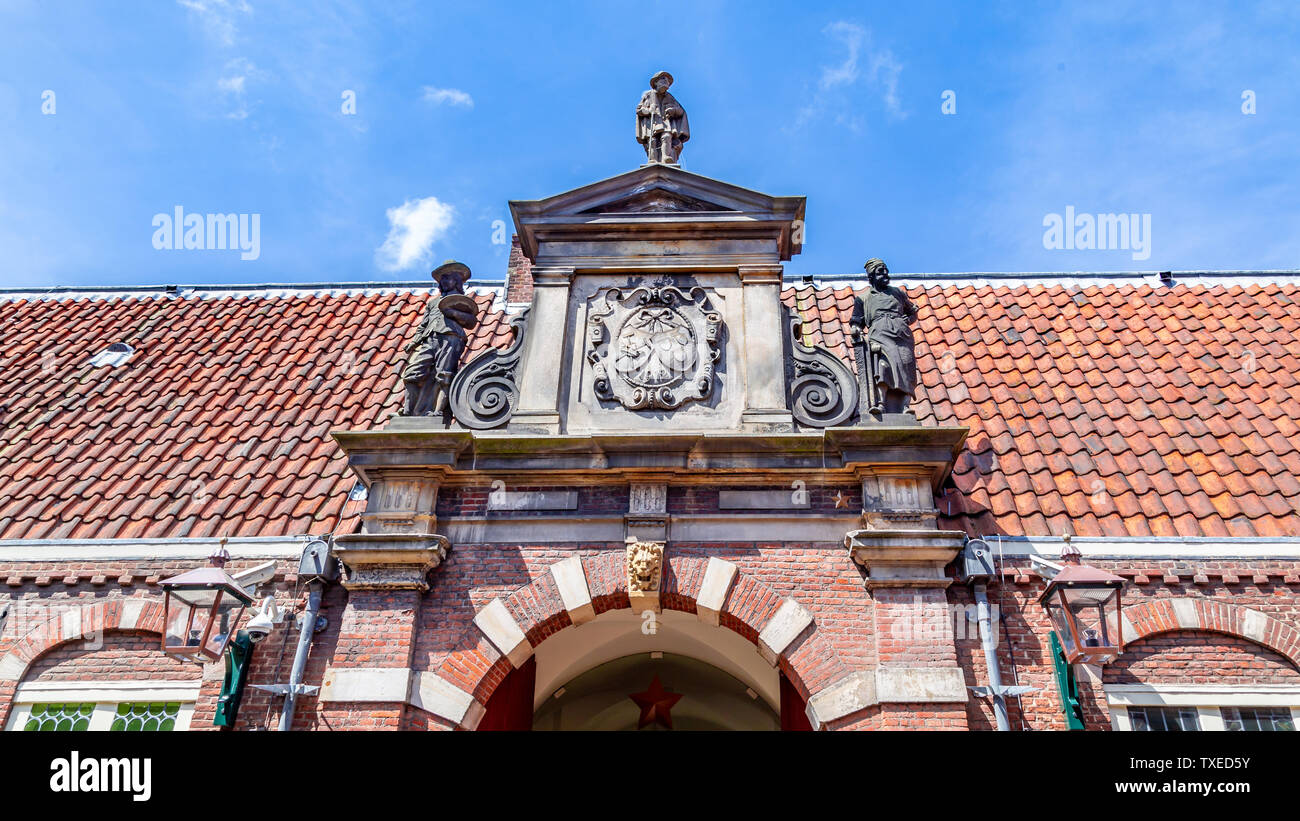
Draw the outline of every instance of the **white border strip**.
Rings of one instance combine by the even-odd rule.
[[[1233,706],[1239,707],[1300,706],[1300,685],[1191,685],[1187,684],[1157,685],[1140,684],[1128,685],[1109,684],[1103,687],[1108,703],[1117,706]]]
[[[73,540],[0,540],[0,562],[29,562],[206,559],[220,544],[218,537],[197,539],[95,539]],[[320,537],[291,536],[287,537],[248,537],[227,539],[226,547],[232,559],[295,559],[301,556],[303,548],[309,542]]]
[[[1222,539],[1218,538],[1129,538],[1073,537],[1071,542],[1086,559],[1267,559],[1300,560],[1300,537]],[[79,561],[205,559],[221,542],[216,538],[164,539],[0,540],[0,563]],[[307,543],[320,537],[302,536],[230,538],[226,543],[232,559],[297,559]],[[1038,556],[1055,562],[1065,542],[1060,537],[988,536],[980,537],[1005,557]],[[779,514],[767,517],[755,516],[750,519],[770,519],[764,525],[775,523],[796,527],[847,528],[839,519]],[[734,522],[734,516],[679,516],[682,533],[674,534],[677,538],[699,535],[694,530]],[[547,516],[516,520],[521,526],[577,524],[577,521],[553,520]],[[466,541],[465,527],[479,522],[458,519],[450,526]],[[605,519],[586,517],[580,521],[605,523]]]
[[[1300,537],[1226,539],[1209,537],[1167,538],[1140,538],[1072,537],[1070,544],[1077,548],[1084,558],[1148,559],[1265,559],[1272,558],[1288,560],[1300,559]],[[996,553],[999,549],[1004,557],[1022,557],[1037,556],[1054,561],[1058,560],[1065,542],[1061,537],[990,536],[981,536]]]
[[[97,702],[115,699],[119,701],[149,701],[180,702],[197,700],[201,684],[200,679],[181,681],[153,680],[63,681],[41,681],[25,682],[19,685],[13,697],[14,703],[62,702],[66,701]]]

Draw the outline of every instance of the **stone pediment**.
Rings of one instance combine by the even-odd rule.
[[[803,235],[791,225],[803,221],[804,197],[774,197],[667,165],[648,165],[619,175],[540,200],[512,201],[510,207],[524,254],[535,263],[541,247],[549,238],[572,242],[580,236],[609,240],[616,235],[647,231],[676,232],[698,238],[764,234],[777,239],[780,259],[799,252]]]
[[[588,214],[649,213],[662,212],[710,212],[733,211],[718,204],[673,191],[656,187],[636,193],[622,199],[600,204],[581,213]]]

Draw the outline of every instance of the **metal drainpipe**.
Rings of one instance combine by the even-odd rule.
[[[309,593],[306,608],[303,613],[299,637],[285,699],[284,708],[281,715],[278,730],[287,732],[291,728],[296,706],[296,700],[301,683],[321,603],[323,584],[319,581],[314,581],[309,584]]]
[[[972,585],[977,605],[977,615],[979,630],[985,658],[993,705],[998,731],[1010,731],[1005,698],[1003,694],[995,640],[990,624],[990,617],[986,586],[983,582]]]

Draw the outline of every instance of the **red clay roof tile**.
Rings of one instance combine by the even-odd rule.
[[[1014,288],[935,287],[909,293],[922,313],[917,327],[919,387],[914,407],[923,423],[970,426],[968,449],[956,463],[945,524],[985,534],[1077,535],[1300,535],[1300,322],[1295,285],[1242,288],[1093,287],[1080,292],[1041,286]],[[0,393],[16,397],[0,424],[0,538],[70,536],[284,535],[355,528],[361,504],[346,501],[352,479],[328,431],[380,425],[397,408],[402,349],[427,304],[425,293],[337,293],[275,297],[17,301],[3,304],[1,339],[12,363],[0,376]],[[805,338],[851,360],[847,336],[851,292],[805,287],[782,294],[803,316]],[[504,314],[490,311],[491,295],[474,295],[488,315],[471,336],[465,359],[510,340]],[[84,351],[122,339],[140,350],[127,364],[110,372],[89,368]]]

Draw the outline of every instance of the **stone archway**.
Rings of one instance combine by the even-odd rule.
[[[115,598],[63,609],[24,634],[0,660],[0,727],[7,721],[14,692],[33,662],[50,651],[62,645],[109,631],[135,631],[161,633],[164,619],[163,602],[141,598]]]
[[[525,665],[545,639],[564,629],[588,622],[604,611],[631,608],[626,586],[623,551],[607,551],[584,556],[574,556],[553,564],[544,575],[481,608],[452,651],[434,670],[417,673],[411,692],[411,704],[460,729],[476,728],[493,693],[511,671]],[[810,611],[792,597],[785,597],[724,559],[680,555],[667,557],[660,593],[662,609],[692,614],[707,624],[725,627],[749,641],[768,664],[778,668],[805,701],[811,723],[816,728],[872,705],[859,696],[861,671],[853,671],[817,627]]]
[[[1300,630],[1259,611],[1244,606],[1206,598],[1180,597],[1147,601],[1122,610],[1124,643],[1134,642],[1162,633],[1183,630],[1192,630],[1220,633],[1248,640],[1275,651],[1300,668]]]

